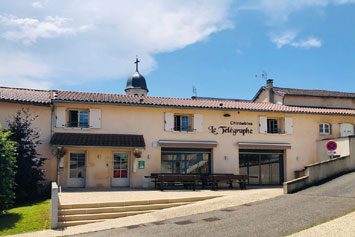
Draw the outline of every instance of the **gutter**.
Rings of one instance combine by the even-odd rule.
[[[234,108],[219,108],[215,107],[211,108],[205,107],[180,106],[162,105],[143,104],[135,103],[121,103],[99,102],[85,101],[63,100],[57,100],[58,103],[66,103],[87,104],[108,105],[127,106],[146,107],[159,108],[182,109],[208,110],[227,111],[233,111],[240,112],[238,111],[259,112],[279,113],[292,114],[317,114],[321,115],[350,116],[355,116],[355,114],[339,113],[333,113],[325,112],[327,113],[315,112],[310,112],[288,111],[277,111],[262,109],[256,109]],[[284,105],[282,106],[298,107],[309,108],[313,108],[313,107],[295,106],[288,105]],[[355,110],[353,109],[345,109],[348,110]],[[334,109],[332,108],[326,108],[329,109]],[[314,107],[315,108],[320,108],[318,107]],[[54,99],[53,102],[54,104]]]

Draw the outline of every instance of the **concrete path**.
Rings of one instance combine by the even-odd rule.
[[[292,195],[284,195],[261,201],[253,202],[242,205],[234,205],[230,207],[208,212],[176,218],[169,219],[162,222],[151,221],[151,223],[140,224],[136,224],[122,228],[115,228],[111,230],[102,231],[79,235],[83,236],[168,236],[211,236],[285,236],[327,221],[355,210],[355,173],[351,173],[320,186],[314,187]],[[354,219],[354,213],[335,220],[295,234],[295,236],[355,236],[354,228],[355,224]]]
[[[318,236],[325,237],[342,237],[355,236],[355,212],[351,212],[351,213],[333,220],[316,226],[291,235],[293,237],[320,237]]]
[[[249,203],[272,198],[282,195],[282,188],[278,187],[270,187],[268,188],[257,188],[245,190],[241,190],[237,189],[233,190],[227,190],[211,191],[207,190],[194,192],[192,191],[181,191],[179,195],[198,195],[205,194],[201,196],[210,195],[221,195],[222,197],[212,199],[198,202],[183,206],[170,208],[156,211],[151,213],[115,219],[102,222],[78,226],[69,227],[63,230],[50,230],[24,234],[19,236],[34,236],[38,237],[45,236],[56,236],[71,235],[99,231],[128,226],[146,224],[146,223],[163,221],[169,219],[182,217],[211,211]],[[135,195],[138,200],[150,199],[154,199],[153,193],[156,193],[155,199],[161,198],[162,196],[170,193],[169,198],[175,198],[176,196],[172,195],[173,191],[169,192],[151,191],[136,191]],[[127,199],[131,195],[126,192],[122,192],[122,195],[127,195]],[[106,196],[111,194],[106,192]]]
[[[199,190],[193,191],[184,189],[172,190],[166,190],[162,191],[158,190],[136,189],[126,188],[119,189],[115,188],[110,190],[100,189],[72,189],[64,191],[59,197],[60,203],[63,204],[88,203],[112,202],[135,201],[147,200],[166,199],[180,198],[195,197],[203,197],[220,195],[221,196],[233,196],[238,195],[242,193],[244,194],[244,190],[234,189],[233,190],[227,189],[221,189],[217,191],[219,192],[208,190]]]

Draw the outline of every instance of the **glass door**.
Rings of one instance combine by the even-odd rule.
[[[129,157],[128,153],[114,153],[113,162],[112,184],[112,186],[129,186]]]
[[[248,184],[282,184],[283,180],[283,157],[284,155],[282,150],[253,150],[241,149],[239,153],[239,164],[240,174],[248,175]]]
[[[70,152],[69,163],[69,172],[68,187],[85,187],[86,165],[85,167],[86,161],[86,153],[84,152]]]

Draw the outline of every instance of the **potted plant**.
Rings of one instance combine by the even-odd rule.
[[[137,158],[141,158],[142,155],[142,151],[138,149],[134,149],[133,152],[134,157]]]

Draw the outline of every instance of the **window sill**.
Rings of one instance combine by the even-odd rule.
[[[173,130],[170,132],[177,133],[196,133],[196,131],[177,131]]]
[[[264,134],[274,136],[277,135],[291,135],[293,134],[279,133],[266,133]]]
[[[64,129],[69,130],[89,130],[92,128],[87,128],[73,127],[63,127]]]

